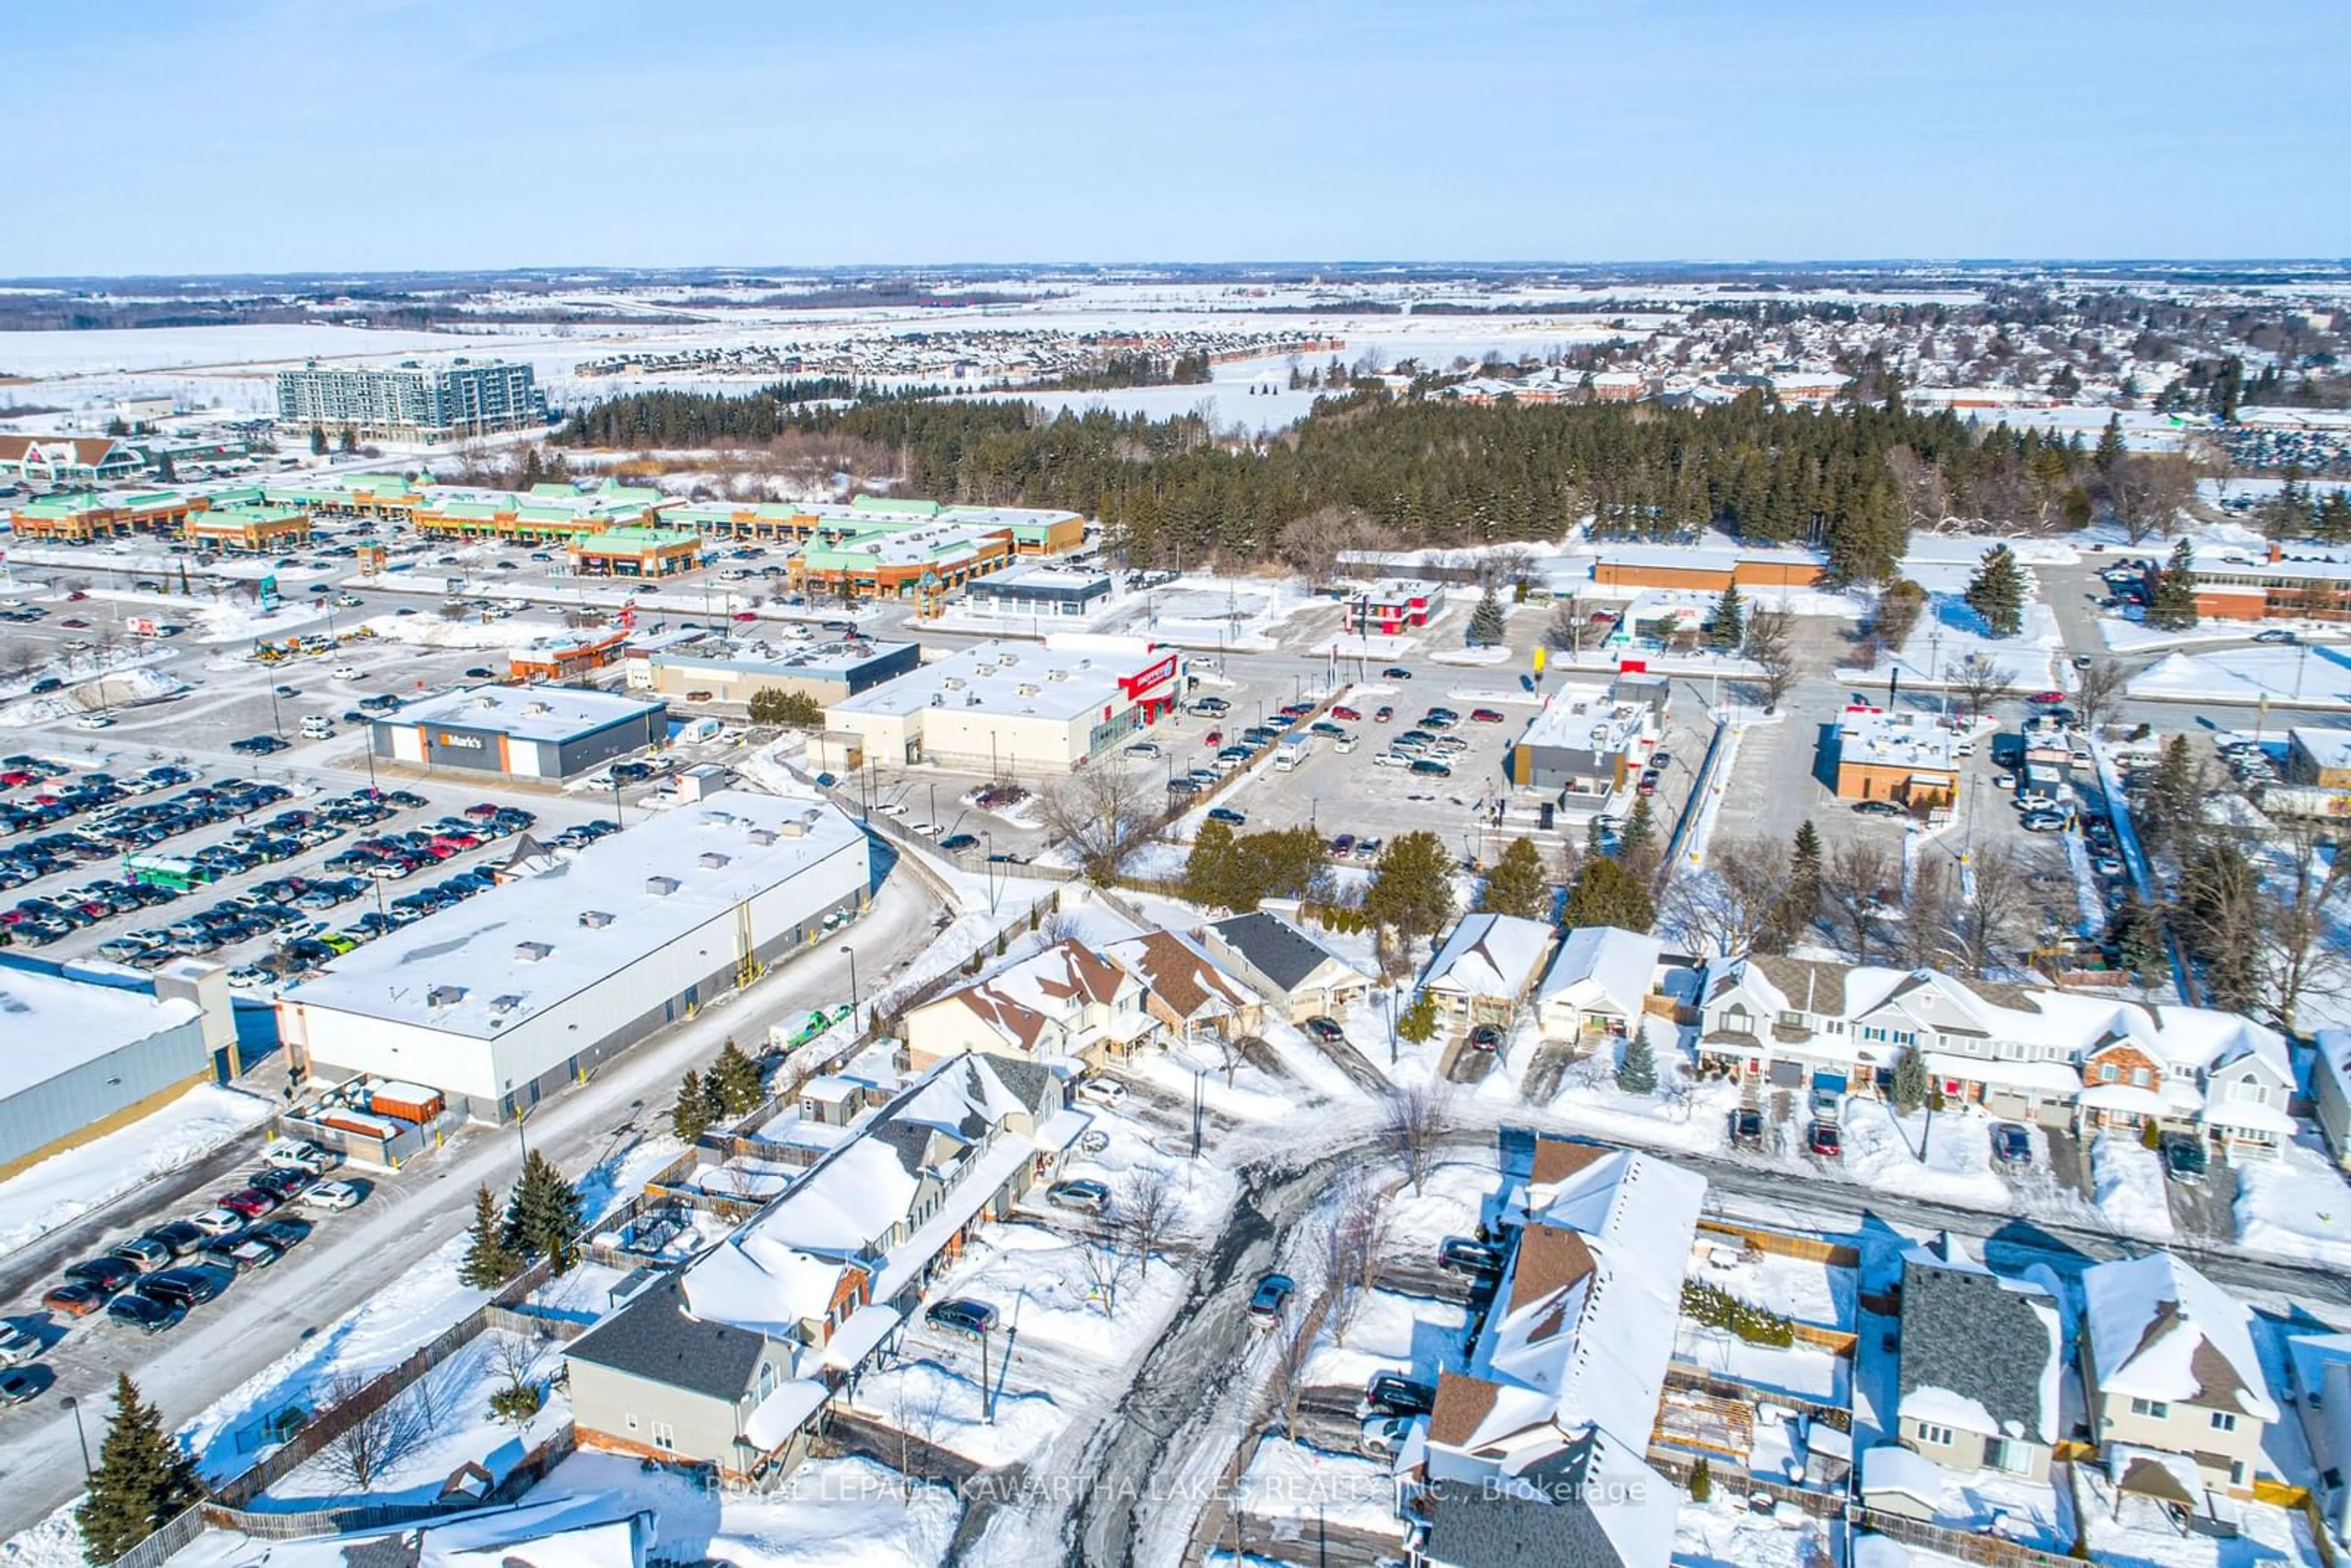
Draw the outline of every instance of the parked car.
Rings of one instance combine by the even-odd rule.
[[[939,840],[938,846],[942,851],[953,852],[977,848],[980,841],[977,836],[967,833],[953,833]]]
[[[1991,1147],[1995,1158],[2004,1164],[2029,1164],[2032,1156],[2032,1148],[2029,1132],[2023,1125],[2011,1123],[1996,1124],[1992,1130]]]
[[[2296,641],[2295,632],[2281,628],[2267,628],[2254,633],[2252,639],[2255,643],[2271,644],[2291,644]]]
[[[1306,1019],[1301,1025],[1305,1031],[1317,1040],[1325,1043],[1337,1043],[1344,1039],[1343,1028],[1338,1021],[1324,1015],[1314,1015]]]
[[[1369,1414],[1407,1417],[1427,1415],[1434,1407],[1435,1389],[1395,1372],[1383,1372],[1374,1375],[1366,1385],[1365,1407]]]
[[[249,1186],[224,1196],[219,1200],[219,1206],[231,1210],[248,1219],[259,1218],[272,1212],[281,1205],[281,1200],[275,1195],[262,1188]]]
[[[1222,822],[1234,827],[1245,826],[1247,821],[1246,814],[1230,807],[1217,806],[1210,809],[1207,814],[1207,820]]]
[[[1416,758],[1409,760],[1408,771],[1415,775],[1451,778],[1453,769],[1447,763],[1429,758]]]
[[[1823,1159],[1834,1160],[1841,1157],[1841,1131],[1835,1123],[1815,1120],[1811,1125],[1808,1134],[1807,1145],[1811,1153]]]
[[[2184,1186],[2201,1186],[2208,1171],[2208,1155],[2201,1140],[2193,1134],[2176,1133],[2163,1135],[2161,1150],[2166,1174],[2170,1180]]]
[[[1496,1025],[1482,1024],[1474,1027],[1469,1032],[1468,1041],[1469,1048],[1478,1051],[1499,1054],[1503,1041],[1502,1030]]]
[[[1261,1327],[1271,1327],[1281,1320],[1289,1300],[1295,1291],[1294,1281],[1288,1276],[1279,1273],[1269,1273],[1259,1280],[1245,1310],[1252,1322]]]
[[[246,1220],[241,1216],[225,1207],[212,1207],[191,1217],[190,1223],[208,1237],[218,1238],[233,1235],[244,1228]]]
[[[1126,1086],[1115,1080],[1101,1077],[1090,1077],[1081,1082],[1076,1092],[1078,1098],[1105,1108],[1114,1109],[1123,1104],[1128,1096]]]
[[[1047,1200],[1056,1207],[1100,1213],[1107,1211],[1111,1197],[1110,1188],[1099,1180],[1077,1179],[1055,1183],[1047,1189]]]
[[[68,1282],[52,1288],[42,1298],[42,1306],[60,1316],[73,1318],[87,1316],[103,1310],[107,1300],[107,1293],[91,1285]]]
[[[37,1336],[14,1325],[0,1322],[0,1367],[16,1367],[37,1357],[44,1348],[42,1341]]]
[[[170,1247],[162,1241],[142,1236],[119,1245],[111,1250],[111,1257],[132,1267],[141,1274],[169,1268],[174,1258]]]
[[[1880,800],[1869,800],[1856,802],[1853,808],[1854,812],[1859,815],[1882,818],[1898,818],[1905,815],[1903,809],[1895,802]]]
[[[86,1286],[110,1295],[132,1282],[143,1270],[141,1265],[110,1253],[70,1265],[62,1271],[69,1283]]]
[[[925,1311],[926,1321],[938,1327],[973,1335],[981,1335],[993,1331],[1000,1315],[993,1305],[967,1298],[951,1298],[930,1304]]]
[[[138,1296],[185,1310],[217,1298],[226,1287],[219,1271],[204,1268],[172,1268],[141,1279],[133,1288]]]
[[[1498,710],[1483,707],[1473,709],[1469,716],[1471,722],[1489,724],[1500,724],[1506,722],[1506,716]]]
[[[183,1308],[155,1300],[132,1291],[117,1297],[108,1306],[107,1314],[110,1320],[150,1334],[166,1331],[177,1322],[184,1313]]]
[[[20,1369],[12,1369],[0,1373],[0,1406],[11,1407],[24,1404],[37,1396],[48,1385],[42,1375]]]
[[[1504,1257],[1499,1249],[1467,1238],[1445,1238],[1438,1249],[1437,1260],[1440,1270],[1481,1280],[1499,1278],[1504,1268]]]

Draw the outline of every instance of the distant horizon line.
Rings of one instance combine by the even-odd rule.
[[[1740,271],[1771,274],[1828,270],[1865,273],[1927,269],[1973,271],[2021,267],[2061,269],[2351,269],[2351,256],[2077,256],[1651,258],[1643,260],[1328,258],[1324,259],[936,261],[830,263],[720,261],[674,264],[538,263],[496,266],[389,267],[379,268],[311,267],[238,271],[163,270],[37,274],[0,277],[0,287],[24,289],[102,283],[178,284],[332,281],[337,279],[700,276],[793,274],[822,277],[1002,276],[1050,274],[1191,273],[1234,276],[1266,273],[1522,273]]]

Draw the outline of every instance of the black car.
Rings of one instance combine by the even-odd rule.
[[[1343,1028],[1336,1020],[1323,1015],[1313,1015],[1305,1019],[1301,1027],[1319,1042],[1334,1043],[1344,1040]]]
[[[137,1266],[122,1259],[106,1256],[83,1260],[68,1266],[63,1272],[68,1281],[110,1293],[119,1291],[139,1279],[141,1271]]]
[[[1730,1132],[1734,1146],[1759,1150],[1763,1145],[1765,1120],[1760,1109],[1742,1108],[1732,1113]]]
[[[26,1403],[37,1396],[47,1385],[47,1380],[43,1374],[19,1368],[0,1372],[0,1406],[13,1406]]]
[[[935,1325],[967,1334],[980,1335],[993,1331],[1000,1316],[994,1305],[965,1298],[954,1298],[933,1303],[925,1310],[926,1320]]]
[[[1447,1239],[1440,1243],[1437,1262],[1441,1270],[1481,1280],[1499,1278],[1504,1267],[1504,1257],[1498,1249],[1472,1239],[1456,1237]]]
[[[142,1294],[133,1292],[116,1297],[108,1306],[107,1314],[111,1320],[151,1334],[167,1330],[175,1324],[183,1314],[184,1309],[160,1301]]]
[[[1408,1416],[1426,1415],[1433,1409],[1435,1391],[1427,1385],[1395,1373],[1381,1373],[1372,1377],[1366,1388],[1365,1402],[1371,1414]]]
[[[209,1243],[211,1238],[194,1225],[183,1220],[174,1220],[152,1228],[145,1235],[169,1248],[175,1258],[189,1256]]]
[[[945,852],[959,852],[976,847],[980,841],[970,833],[957,833],[949,835],[938,841],[938,847]]]
[[[220,1273],[208,1268],[172,1268],[142,1278],[134,1288],[136,1294],[184,1311],[217,1298],[226,1286]]]

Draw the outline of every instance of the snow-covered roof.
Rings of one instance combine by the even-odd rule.
[[[1246,1007],[1255,999],[1241,982],[1225,973],[1196,942],[1180,933],[1155,930],[1106,946],[1103,954],[1139,977],[1159,998],[1185,1019]]]
[[[835,856],[867,853],[863,831],[838,808],[820,799],[725,791],[667,811],[594,843],[545,873],[500,883],[458,907],[399,929],[330,962],[317,977],[287,988],[285,1000],[484,1039],[512,1030],[522,1021]]]
[[[68,1072],[115,1051],[198,1019],[202,1010],[194,1001],[182,998],[159,998],[151,990],[78,981],[22,968],[0,966],[0,1036],[10,1043],[0,1051],[0,1101]],[[191,1047],[186,1072],[203,1065],[201,1046]]]
[[[2288,729],[2288,738],[2295,748],[2304,754],[2315,768],[2332,770],[2351,768],[2351,729],[2295,727]]]
[[[446,726],[491,731],[529,741],[561,742],[642,716],[649,712],[666,713],[665,703],[565,686],[539,685],[522,686],[485,685],[433,695],[405,705],[378,718],[377,724],[397,726]]]
[[[994,714],[1025,714],[1069,721],[1106,705],[1129,706],[1132,682],[1165,655],[1145,655],[1133,661],[1113,661],[1101,654],[1061,651],[1032,643],[981,643],[831,706],[830,715],[880,714],[904,716],[928,707],[979,707]]]
[[[1089,1006],[1113,1007],[1123,991],[1140,988],[1142,983],[1117,964],[1067,938],[986,978],[925,1005],[926,1009],[962,1007],[1020,1050],[1035,1051],[1049,1025],[1074,1026]]]
[[[811,1379],[791,1379],[778,1384],[754,1409],[744,1424],[743,1437],[752,1448],[763,1455],[782,1447],[822,1408],[831,1392],[824,1383]]]
[[[1568,685],[1552,690],[1543,708],[1532,717],[1516,744],[1526,747],[1593,751],[1604,754],[1624,752],[1643,734],[1650,715],[1646,703],[1614,698],[1608,687],[1601,685]]]
[[[1432,958],[1421,977],[1422,988],[1475,997],[1515,998],[1524,994],[1551,945],[1555,929],[1547,923],[1507,915],[1479,913],[1463,916]]]
[[[1934,1245],[1911,1249],[1904,1254],[1903,1332],[1897,1375],[1898,1416],[1985,1435],[2053,1442],[2056,1435],[2064,1353],[2061,1316],[2053,1295],[2039,1281],[1994,1274],[1948,1233]]]
[[[1910,1497],[1931,1507],[1939,1507],[1944,1487],[1943,1472],[1933,1461],[1909,1448],[1896,1445],[1882,1445],[1866,1449],[1860,1458],[1861,1490],[1865,1501],[1872,1495],[1891,1492]]]
[[[1912,713],[1888,714],[1875,709],[1847,708],[1839,724],[1839,762],[1883,767],[1922,768],[1948,773],[1955,767],[1956,735],[1929,716]]]
[[[2137,1258],[2095,1264],[2081,1275],[2085,1319],[2097,1385],[2105,1395],[2185,1403],[2244,1414],[2267,1422],[2279,1416],[2254,1348],[2249,1309],[2170,1252],[2155,1251]]]
[[[1558,949],[1538,991],[1539,1000],[1547,1001],[1564,993],[1581,1008],[1601,1002],[1627,1019],[1640,1017],[1662,953],[1662,941],[1654,936],[1610,926],[1587,926],[1572,930]]]

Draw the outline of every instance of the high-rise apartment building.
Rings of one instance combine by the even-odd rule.
[[[524,429],[547,422],[546,403],[530,364],[459,360],[443,367],[428,368],[411,361],[393,368],[323,369],[313,362],[301,370],[279,371],[277,385],[278,419],[285,424],[319,427],[333,435],[350,428],[360,436],[432,441]]]

